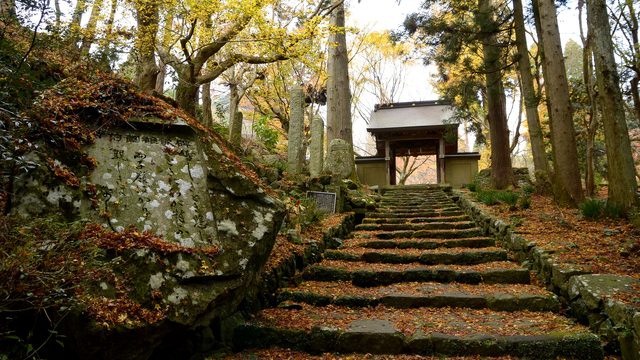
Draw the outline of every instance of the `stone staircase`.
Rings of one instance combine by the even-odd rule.
[[[369,212],[350,238],[344,241],[338,249],[325,251],[323,261],[305,269],[297,286],[280,290],[278,307],[261,310],[251,321],[237,328],[234,334],[234,345],[237,350],[279,347],[313,354],[332,353],[409,354],[457,356],[511,356],[527,358],[567,358],[600,359],[604,356],[598,338],[586,329],[560,314],[560,303],[555,295],[530,283],[530,274],[527,269],[509,260],[509,254],[483,233],[447,195],[443,187],[397,187],[386,190],[376,212]]]

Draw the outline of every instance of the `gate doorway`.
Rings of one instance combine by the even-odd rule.
[[[396,157],[396,181],[398,185],[429,184],[437,184],[438,182],[437,171],[438,173],[437,159],[436,155],[422,155],[418,156],[406,156]]]

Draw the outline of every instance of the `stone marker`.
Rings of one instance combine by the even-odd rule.
[[[330,144],[329,149],[324,166],[325,171],[332,173],[337,179],[345,179],[350,178],[354,170],[354,160],[351,145],[342,139],[333,139]]]
[[[319,176],[323,169],[324,155],[324,122],[320,116],[316,116],[313,120],[311,126],[310,154],[310,158],[309,169],[311,177],[315,177]]]
[[[299,86],[294,86],[291,91],[290,96],[290,118],[288,134],[288,172],[291,174],[299,174],[302,170],[303,153],[304,119],[304,96],[302,88]]]

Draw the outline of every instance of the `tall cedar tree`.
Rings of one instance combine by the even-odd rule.
[[[333,27],[333,31],[330,37],[327,62],[327,73],[328,77],[327,88],[327,139],[329,143],[334,139],[342,139],[352,145],[351,102],[351,95],[349,82],[348,65],[348,55],[346,43],[344,2],[341,2],[332,13],[331,18],[331,24]]]
[[[506,110],[506,103],[502,79],[503,55],[497,39],[498,26],[493,15],[497,10],[492,0],[479,0],[478,5],[477,21],[480,29],[480,34],[483,47],[484,65],[486,89],[487,115],[489,126],[491,145],[491,174],[493,186],[498,189],[502,189],[512,184],[513,180],[511,160],[510,154],[509,133]]]
[[[526,38],[522,0],[513,0],[514,16],[514,24],[517,50],[519,54],[518,61],[518,67],[521,79],[521,90],[524,100],[526,115],[529,131],[529,135],[535,171],[536,181],[539,190],[546,191],[549,178],[549,167],[544,148],[544,144],[542,130],[538,114],[539,97],[537,95],[534,88],[534,81],[531,72],[531,66]]]
[[[451,0],[447,1],[433,0],[424,2],[421,12],[409,16],[404,24],[407,31],[418,36],[420,40],[433,49],[427,56],[443,70],[455,66],[463,71],[455,74],[441,73],[442,81],[448,83],[451,76],[459,78],[454,85],[455,89],[445,87],[445,98],[452,101],[455,105],[470,105],[468,109],[456,108],[456,118],[468,120],[467,114],[473,112],[473,103],[478,101],[478,94],[482,92],[486,117],[489,123],[489,132],[491,143],[491,151],[492,183],[497,188],[504,188],[512,183],[512,172],[504,90],[502,74],[505,69],[503,48],[508,47],[509,41],[505,34],[510,26],[507,9],[496,5],[492,0],[479,0],[477,4],[469,1],[461,0]],[[484,85],[476,83],[479,73],[484,77]],[[477,130],[478,139],[482,140],[482,132]],[[481,125],[475,124],[474,129],[480,129]]]
[[[574,125],[567,78],[558,27],[555,4],[553,0],[533,0],[534,14],[540,42],[542,46],[543,66],[543,75],[545,82],[546,97],[549,110],[554,167],[554,194],[557,201],[564,205],[575,205],[584,199],[579,169]]]
[[[620,88],[620,83],[613,52],[614,48],[610,34],[610,28],[606,2],[602,0],[588,0],[587,5],[587,11],[589,31],[592,36],[596,71],[596,77],[600,103],[604,115],[603,120],[608,168],[609,192],[608,204],[628,210],[637,203],[636,191],[637,187],[635,176],[635,172],[627,126],[625,118],[624,105]]]

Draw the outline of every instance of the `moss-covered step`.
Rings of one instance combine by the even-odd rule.
[[[568,319],[549,312],[499,312],[483,309],[440,308],[436,310],[429,308],[399,309],[382,306],[367,308],[353,308],[330,305],[322,307],[299,304],[293,308],[276,308],[263,310],[250,322],[236,328],[233,336],[234,348],[239,349],[279,346],[314,353],[328,352],[388,354],[412,353],[416,354],[466,356],[470,355],[487,356],[512,356],[541,359],[571,358],[585,360],[604,358],[599,339],[585,328]]]
[[[419,230],[435,230],[458,229],[467,229],[476,227],[475,223],[471,221],[461,221],[459,222],[439,222],[392,224],[360,224],[356,226],[356,230],[363,230],[374,231],[378,230],[385,231],[410,230],[416,231]]]
[[[495,239],[487,237],[476,237],[452,239],[430,239],[426,238],[414,239],[374,239],[362,237],[355,239],[348,239],[343,243],[343,247],[361,247],[375,249],[426,249],[449,248],[463,247],[472,248],[481,248],[495,246]]]
[[[443,264],[456,264],[471,265],[495,261],[507,261],[507,251],[497,247],[479,249],[473,248],[454,248],[430,250],[412,249],[374,249],[351,247],[347,247],[334,250],[327,250],[324,254],[325,259],[335,260],[356,261],[361,261],[373,263],[387,263],[394,264],[411,263],[415,262],[428,265]]]
[[[456,282],[472,284],[485,283],[498,283],[527,284],[531,281],[529,271],[511,262],[493,262],[475,265],[424,265],[419,263],[401,264],[368,263],[358,261],[325,260],[320,263],[307,267],[302,274],[303,279],[321,281],[351,281],[355,286],[368,287],[407,282],[422,282],[429,281],[446,283],[451,282]]]
[[[537,311],[557,311],[561,308],[558,298],[552,293],[538,286],[522,284],[488,284],[474,285],[457,283],[413,282],[366,288],[358,287],[346,281],[327,282],[313,281],[305,281],[296,287],[281,289],[278,295],[278,301],[301,302],[317,306],[334,305],[353,307],[373,306],[382,305],[395,308],[439,307],[485,308],[497,311],[518,311],[522,310]]]
[[[443,222],[453,222],[470,221],[470,217],[467,215],[460,215],[456,216],[421,217],[399,218],[380,218],[368,217],[363,219],[362,224],[395,224],[418,223]]]
[[[247,349],[237,353],[216,354],[211,358],[206,358],[209,360],[218,359],[231,360],[244,359],[242,360],[265,359],[279,359],[302,360],[330,360],[351,359],[355,358],[350,354],[341,354],[334,351],[316,354],[312,354],[301,351],[298,351],[285,348],[269,348],[267,349]],[[394,360],[442,360],[442,356],[427,356],[415,354],[404,354],[402,355],[392,355]],[[391,360],[390,355],[378,354],[358,354],[358,359],[363,360]],[[478,360],[478,356],[463,357],[447,357],[448,360]],[[490,360],[514,360],[514,358],[509,356],[493,357]]]
[[[423,199],[384,199],[377,203],[381,206],[424,206],[441,205],[446,204],[449,206],[455,206],[456,204],[452,200],[447,198],[441,199],[435,199],[431,200]]]
[[[362,237],[367,238],[390,239],[405,238],[434,238],[449,239],[460,238],[475,237],[483,235],[483,229],[476,227],[472,228],[464,229],[459,229],[427,230],[420,230],[414,231],[410,230],[388,231],[389,232],[381,231],[368,231],[358,230],[353,233],[354,238]]]
[[[434,204],[415,206],[400,205],[396,206],[392,206],[386,205],[382,206],[378,206],[377,211],[384,212],[399,212],[404,213],[420,211],[451,211],[460,210],[460,207],[455,204],[451,203],[452,204],[446,203],[448,204]]]
[[[445,205],[450,206],[456,206],[456,203],[451,200],[452,199],[445,198],[441,199],[435,199],[431,200],[423,199],[384,199],[378,203],[382,206],[441,206]]]
[[[460,209],[456,210],[439,211],[432,210],[428,210],[420,208],[416,208],[415,211],[409,212],[382,212],[376,211],[367,213],[366,216],[369,218],[407,218],[441,216],[456,216],[467,215],[464,211]]]

